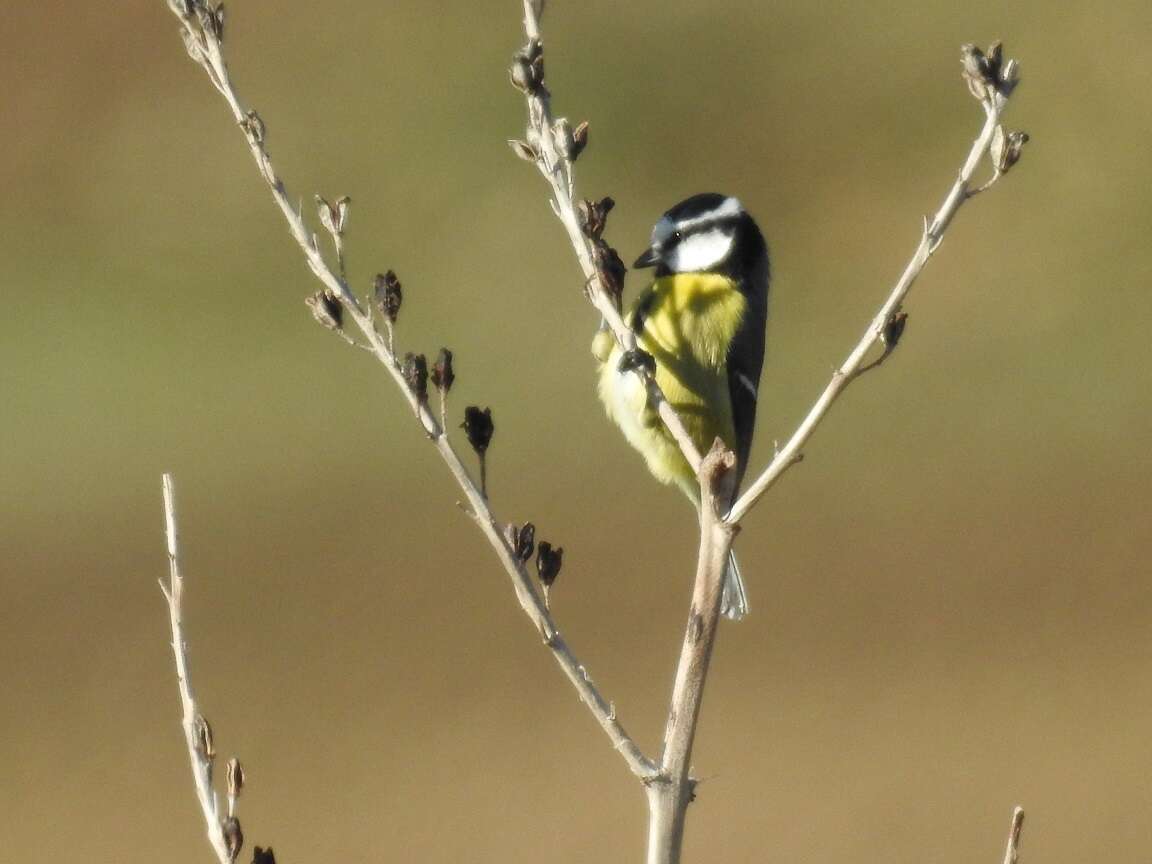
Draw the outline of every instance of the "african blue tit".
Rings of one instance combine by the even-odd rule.
[[[748,462],[756,418],[757,396],[764,352],[769,280],[769,252],[759,227],[736,198],[712,193],[692,196],[669,209],[653,227],[650,248],[635,261],[634,268],[655,267],[655,277],[626,314],[625,321],[637,335],[638,347],[655,358],[655,379],[687,429],[700,453],[705,453],[719,436],[737,456],[735,494]],[[609,417],[619,426],[628,442],[643,455],[652,474],[662,482],[676,485],[699,507],[699,482],[677,444],[648,401],[643,383],[633,372],[621,369],[622,351],[609,332],[602,330],[593,342],[593,352],[599,362],[598,391]],[[739,568],[733,555],[726,570],[722,611],[727,617],[739,620],[749,609]]]

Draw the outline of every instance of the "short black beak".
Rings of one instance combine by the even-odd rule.
[[[647,268],[655,266],[659,263],[660,259],[658,254],[654,248],[649,248],[637,259],[633,265],[633,269],[638,269]]]

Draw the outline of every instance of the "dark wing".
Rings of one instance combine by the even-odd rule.
[[[737,473],[737,490],[747,467],[755,428],[758,390],[765,349],[765,334],[767,319],[767,289],[768,275],[766,266],[750,275],[750,285],[744,286],[748,304],[741,325],[731,343],[727,359],[728,384],[736,439]]]

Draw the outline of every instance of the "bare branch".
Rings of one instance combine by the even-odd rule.
[[[695,782],[690,776],[690,760],[720,616],[723,580],[737,526],[725,521],[719,502],[731,499],[723,490],[729,490],[736,457],[718,438],[702,463],[698,475],[701,489],[700,538],[697,571],[688,619],[668,712],[659,778],[648,784],[649,819],[648,864],[672,864],[679,861],[687,808],[693,797]]]
[[[1009,96],[988,86],[981,97],[986,119],[954,183],[932,219],[926,220],[919,244],[897,283],[846,360],[833,374],[832,379],[786,444],[778,450],[768,466],[737,500],[726,518],[729,523],[738,524],[759,500],[802,455],[801,451],[834,402],[849,384],[865,372],[879,365],[892,351],[895,343],[886,344],[884,355],[866,366],[865,359],[877,341],[883,341],[886,333],[901,312],[902,305],[916,280],[942,241],[946,231],[960,207],[977,194],[992,185],[1003,173],[999,161],[992,180],[977,189],[971,188],[972,178],[1000,128],[1000,118]],[[1018,67],[1013,66],[1013,73],[1018,77]]]
[[[619,723],[613,704],[600,693],[585,669],[569,648],[522,562],[514,556],[482,490],[472,478],[429,405],[409,384],[392,345],[392,322],[386,319],[387,338],[376,329],[369,304],[362,307],[343,277],[330,268],[300,212],[293,205],[266,149],[267,127],[255,112],[245,108],[231,83],[218,31],[202,25],[195,9],[205,8],[202,0],[169,0],[170,7],[182,23],[182,33],[190,55],[207,73],[214,86],[221,93],[244,134],[253,157],[310,269],[344,311],[333,329],[340,329],[345,312],[366,339],[368,349],[390,374],[464,494],[475,521],[509,575],[521,607],[537,629],[559,666],[636,777],[646,780],[655,775],[657,769]],[[341,229],[348,213],[338,210],[330,217]],[[342,262],[344,253],[342,238],[337,259]]]
[[[225,836],[224,823],[217,796],[212,783],[212,771],[215,754],[210,727],[198,708],[193,695],[189,678],[187,650],[182,621],[182,603],[183,579],[180,566],[172,475],[165,473],[163,477],[163,492],[166,534],[170,576],[167,587],[161,579],[160,585],[168,605],[174,656],[183,713],[182,721],[197,797],[206,822],[208,838],[220,864],[232,864],[234,859]]]
[[[530,71],[524,79],[517,75],[518,66],[533,54],[538,55],[527,61],[531,67],[538,61],[542,70],[543,48],[540,42],[539,3],[532,0],[523,0],[525,33],[529,40],[528,55],[518,54],[513,67],[513,83],[525,93],[528,112],[528,140],[523,151],[518,146],[524,142],[513,142],[517,152],[534,162],[551,187],[553,211],[566,230],[585,280],[587,296],[625,353],[637,351],[637,335],[625,324],[617,304],[619,287],[610,290],[603,267],[599,265],[598,247],[584,230],[576,205],[573,161],[579,151],[572,148],[572,132],[567,120],[555,118],[552,112],[549,93],[544,84],[542,71],[536,76]],[[660,389],[651,370],[641,365],[634,365],[631,371],[640,376],[645,385],[649,402],[675,439],[693,471],[699,471],[701,456],[683,423]]]
[[[1014,807],[1009,834],[1007,841],[1003,864],[1017,864],[1019,853],[1019,848],[1025,813],[1021,806]]]

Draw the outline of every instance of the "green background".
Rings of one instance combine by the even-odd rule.
[[[618,199],[607,235],[630,261],[667,205],[703,189],[736,193],[759,220],[774,250],[775,283],[754,464],[789,434],[888,292],[982,122],[959,77],[958,44],[1002,38],[1025,74],[1007,122],[1033,134],[1023,161],[996,190],[965,207],[911,298],[909,329],[895,358],[848,390],[788,478],[750,515],[738,543],[754,615],[721,632],[694,764],[702,782],[686,840],[689,861],[998,861],[1013,804],[1028,807],[1024,861],[1143,860],[1152,846],[1152,607],[1149,366],[1152,95],[1148,2],[613,3],[553,1],[543,24],[557,112],[591,122],[591,145],[577,167],[581,193]],[[273,845],[282,861],[639,861],[644,840],[644,798],[516,608],[506,577],[455,502],[459,493],[380,368],[312,323],[302,299],[316,289],[217,94],[188,60],[163,0],[7,5],[4,25],[0,359],[0,765],[0,842],[9,861],[209,861],[188,772],[158,578],[164,570],[159,474],[176,473],[183,532],[194,682],[223,754],[243,757],[250,781],[240,812],[250,844]],[[457,352],[456,414],[468,403],[492,405],[497,426],[489,482],[499,516],[533,522],[567,553],[552,603],[567,636],[644,747],[657,746],[693,571],[693,516],[678,494],[653,483],[596,404],[588,343],[596,322],[541,179],[506,148],[523,127],[523,107],[504,70],[520,39],[518,2],[232,3],[227,47],[237,88],[268,124],[269,148],[293,195],[353,196],[348,252],[354,286],[390,266],[405,280],[401,349]]]

